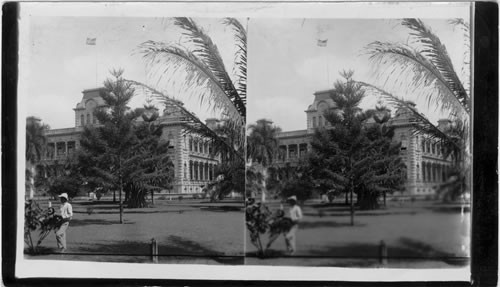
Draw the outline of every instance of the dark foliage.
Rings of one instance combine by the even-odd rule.
[[[161,139],[161,129],[152,122],[139,122],[135,120],[143,115],[144,109],[129,110],[127,105],[135,93],[132,84],[126,81],[121,77],[122,71],[116,71],[112,73],[115,79],[105,81],[105,91],[100,94],[106,104],[106,108],[102,108],[96,111],[95,115],[101,126],[93,127],[86,127],[82,135],[80,152],[78,157],[80,165],[80,171],[87,183],[94,188],[101,188],[105,190],[124,190],[128,208],[146,207],[146,195],[156,189],[167,188],[172,178],[172,165],[168,156],[168,142]]]
[[[380,195],[402,189],[405,177],[405,167],[399,155],[400,144],[392,141],[393,129],[386,125],[389,118],[388,113],[382,107],[377,110],[363,111],[357,106],[365,95],[360,85],[352,80],[352,72],[343,72],[345,82],[337,81],[331,97],[337,104],[337,108],[325,114],[325,118],[330,123],[331,128],[318,130],[314,136],[312,146],[314,151],[309,161],[316,184],[326,188],[341,191],[345,193],[353,192],[357,194],[358,202],[361,209],[373,209],[378,207],[378,199]]]

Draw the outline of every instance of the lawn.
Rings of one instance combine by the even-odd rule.
[[[153,238],[158,242],[159,256],[159,263],[239,264],[243,264],[244,240],[244,219],[243,204],[234,202],[204,203],[197,201],[161,201],[157,200],[154,207],[137,209],[125,209],[123,225],[119,223],[118,205],[110,202],[73,202],[74,215],[67,232],[67,242],[68,248],[66,254],[57,254],[55,236],[52,232],[42,243],[39,249],[40,254],[34,255],[25,255],[31,259],[52,259],[121,262],[151,262],[151,242]],[[46,207],[46,202],[41,204]]]
[[[159,246],[159,263],[228,264],[320,266],[359,267],[389,267],[432,268],[465,266],[469,263],[470,231],[470,214],[468,209],[462,210],[460,204],[446,205],[430,201],[421,201],[400,203],[389,202],[388,207],[372,211],[356,211],[354,227],[350,225],[349,208],[339,203],[326,205],[310,200],[303,206],[304,220],[300,223],[297,235],[297,252],[292,256],[287,255],[283,237],[278,238],[267,252],[267,258],[257,258],[255,248],[248,239],[245,251],[244,213],[242,203],[230,202],[211,203],[196,201],[179,201],[157,200],[154,207],[137,209],[125,209],[123,224],[119,224],[118,206],[109,202],[73,202],[74,216],[67,233],[68,251],[64,254],[57,254],[55,236],[52,232],[43,242],[37,255],[25,255],[30,259],[78,260],[114,262],[151,262],[151,238],[155,239]],[[387,247],[388,260],[386,264],[379,263],[379,248],[382,240]],[[272,209],[279,208],[279,201],[268,204]],[[263,235],[264,245],[267,238]]]
[[[459,204],[447,205],[430,201],[418,201],[401,204],[393,202],[388,204],[387,208],[371,211],[356,211],[354,223],[351,227],[349,208],[340,204],[323,205],[318,203],[306,203],[303,207],[304,219],[299,225],[299,230],[297,234],[297,252],[292,256],[285,253],[286,248],[283,236],[276,240],[267,252],[267,258],[256,258],[256,248],[252,245],[247,243],[247,253],[246,264],[265,265],[281,265],[369,267],[412,267],[431,268],[461,266],[469,264],[470,248],[470,213],[467,207],[463,212]],[[379,263],[379,249],[382,240],[387,247],[388,261],[384,266]],[[279,207],[279,203],[270,203],[270,207],[274,209]],[[263,241],[267,242],[266,235]]]

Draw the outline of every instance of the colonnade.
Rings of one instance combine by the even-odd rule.
[[[279,159],[283,160],[296,159],[304,157],[307,152],[308,148],[307,143],[303,143],[301,144],[296,144],[280,145],[279,147],[279,151],[278,155]]]
[[[422,181],[425,182],[443,182],[446,180],[450,167],[446,165],[440,163],[436,163],[424,161],[423,160],[421,168],[422,174]]]
[[[211,181],[214,179],[215,169],[216,165],[212,163],[205,162],[199,161],[189,161],[189,170],[190,180]],[[187,176],[187,168],[185,164],[184,168],[185,168],[184,173],[185,179]]]
[[[47,159],[51,159],[61,157],[72,154],[75,152],[76,146],[76,142],[74,141],[59,141],[57,142],[51,142],[47,144],[47,150],[46,157]]]

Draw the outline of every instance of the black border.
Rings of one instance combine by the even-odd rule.
[[[473,147],[473,184],[472,237],[471,282],[335,282],[334,286],[371,286],[375,285],[392,286],[496,286],[498,278],[498,179],[497,171],[498,137],[498,4],[493,2],[475,2],[474,21],[475,26],[474,37],[474,62]],[[120,285],[125,286],[155,285],[224,286],[242,285],[253,286],[262,285],[285,286],[322,286],[333,285],[333,282],[238,281],[170,280],[126,279],[59,279],[55,278],[37,279],[15,279],[16,246],[17,166],[16,162],[17,146],[17,100],[18,64],[18,26],[19,4],[14,2],[3,3],[2,32],[2,241],[2,283],[7,286],[30,286],[34,285],[51,286],[86,286],[90,285],[109,286]]]
[[[473,114],[473,190],[472,235],[472,282],[474,286],[496,286],[498,265],[498,177],[497,173],[498,141],[498,19],[498,4],[491,2],[479,2],[475,4],[474,65],[474,91]]]
[[[17,145],[17,103],[18,63],[18,37],[19,39],[18,23],[19,3],[5,3],[2,8],[3,15],[2,20],[2,101],[1,105],[2,109],[2,278],[5,285],[14,282],[15,263],[16,243],[17,216],[16,212],[17,208],[17,190],[16,186],[17,182],[17,165],[16,161]]]

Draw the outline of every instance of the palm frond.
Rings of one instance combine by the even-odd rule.
[[[429,121],[425,116],[420,113],[410,104],[406,101],[395,96],[377,87],[367,83],[359,82],[364,88],[368,89],[372,92],[377,94],[385,99],[388,103],[397,107],[398,108],[402,108],[406,110],[411,112],[413,117],[411,121],[412,125],[415,128],[414,133],[424,134],[432,138],[436,138],[448,143],[450,143],[462,151],[462,148],[456,142],[456,141]]]
[[[246,105],[246,94],[247,72],[247,34],[246,30],[243,26],[237,19],[233,18],[225,18],[223,22],[226,25],[230,26],[234,32],[234,37],[238,50],[235,55],[235,62],[234,73],[237,74],[239,79],[236,82],[236,86],[239,93],[241,99]]]
[[[220,145],[225,147],[225,149],[238,158],[244,161],[244,159],[240,152],[233,146],[229,145],[226,141],[204,123],[195,115],[184,107],[183,103],[170,97],[151,87],[142,83],[136,81],[130,80],[125,80],[133,84],[133,86],[143,89],[147,93],[151,95],[156,97],[161,103],[172,105],[179,109],[184,117],[183,120],[184,125],[187,129],[189,131],[196,133],[201,136],[212,140],[215,145]]]
[[[449,84],[452,77],[447,74],[443,75],[439,69],[427,58],[410,46],[398,43],[386,43],[377,41],[370,44],[366,47],[366,51],[370,55],[370,59],[377,70],[377,79],[383,79],[382,88],[386,90],[398,90],[403,94],[412,95],[418,98],[423,98],[427,100],[429,106],[441,107],[441,111],[451,113],[463,118],[467,118],[469,114],[469,99],[460,84]]]
[[[245,125],[245,119],[226,92],[227,88],[225,82],[220,80],[210,69],[207,65],[193,53],[181,46],[173,45],[167,45],[161,42],[147,41],[140,45],[141,50],[150,67],[157,68],[153,74],[156,74],[156,86],[162,86],[162,81],[168,81],[169,86],[175,87],[178,93],[182,93],[190,97],[200,97],[200,104],[221,112],[222,115],[232,119],[237,123],[241,125]],[[181,81],[175,81],[180,76],[184,76]]]
[[[243,118],[246,116],[246,106],[245,101],[241,98],[233,84],[231,79],[225,68],[224,63],[217,47],[212,41],[210,37],[204,33],[204,31],[190,18],[182,17],[174,18],[174,24],[186,31],[182,35],[186,35],[196,48],[193,50],[193,54],[202,61],[221,85],[225,94],[232,102]]]
[[[444,44],[442,44],[439,38],[419,19],[412,18],[410,19],[403,19],[402,24],[411,30],[410,35],[412,35],[416,43],[417,43],[423,46],[419,50],[420,53],[429,60],[440,73],[450,89],[467,112],[470,112],[470,98],[460,79],[456,73],[446,48]],[[466,23],[462,21],[462,25]]]

